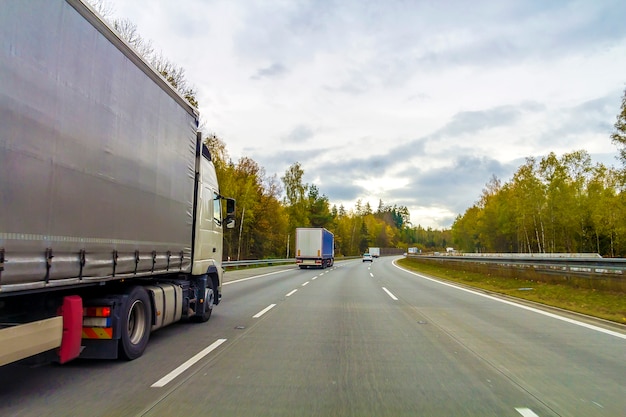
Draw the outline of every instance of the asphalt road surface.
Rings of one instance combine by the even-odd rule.
[[[176,324],[153,333],[145,355],[132,362],[78,360],[62,366],[48,365],[35,368],[13,365],[0,368],[0,416],[428,416],[626,416],[626,331],[595,322],[533,307],[454,286],[401,270],[392,263],[393,258],[379,258],[370,264],[355,260],[342,262],[324,270],[299,270],[292,266],[228,272],[222,303],[216,307],[208,324]]]

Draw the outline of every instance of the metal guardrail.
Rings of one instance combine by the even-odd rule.
[[[484,254],[457,254],[425,255],[408,253],[407,257],[420,257],[442,261],[479,263],[480,264],[493,264],[504,267],[523,268],[531,268],[540,271],[563,274],[569,273],[574,274],[597,276],[601,275],[615,277],[626,277],[626,258],[603,258],[596,254]],[[233,268],[251,266],[267,266],[293,263],[295,265],[295,258],[286,258],[284,259],[274,259],[227,261],[222,262],[223,268]],[[360,257],[343,257],[339,259],[355,259]]]
[[[274,259],[252,260],[226,261],[222,262],[222,266],[225,268],[243,266],[265,266],[292,263],[295,265],[295,258],[291,258],[287,259]]]
[[[602,258],[593,254],[576,254],[572,255],[568,254],[535,254],[490,254],[438,255],[410,255],[410,257],[423,257],[442,261],[459,262],[467,262],[483,264],[495,264],[499,266],[522,268],[531,268],[548,272],[566,274],[566,273],[590,275],[601,275],[622,276],[626,275],[626,258]]]

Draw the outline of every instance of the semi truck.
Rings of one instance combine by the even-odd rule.
[[[369,246],[368,251],[372,257],[377,258],[380,256],[380,248],[378,247],[370,247]]]
[[[206,322],[221,298],[222,274],[222,239],[225,227],[234,227],[235,201],[220,195],[215,168],[198,128],[200,114],[83,0],[17,1],[1,2],[0,17],[0,366],[19,361],[55,361],[64,363],[77,357],[133,360],[143,354],[151,332],[180,320]]]
[[[301,270],[310,267],[325,268],[334,265],[334,234],[324,228],[296,228],[296,263]]]

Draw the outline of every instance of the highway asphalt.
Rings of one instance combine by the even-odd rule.
[[[377,258],[372,264],[355,260],[340,262],[326,270],[302,270],[289,266],[227,272],[222,301],[207,324],[177,324],[153,333],[145,355],[132,362],[79,360],[63,366],[48,365],[36,368],[11,365],[0,369],[0,415],[29,416],[444,416],[626,416],[626,332],[606,329],[581,320],[444,283],[400,269],[393,264],[393,258]]]

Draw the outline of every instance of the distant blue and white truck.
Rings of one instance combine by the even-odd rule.
[[[325,268],[334,265],[334,234],[323,228],[296,228],[296,264],[302,269],[310,267]]]

